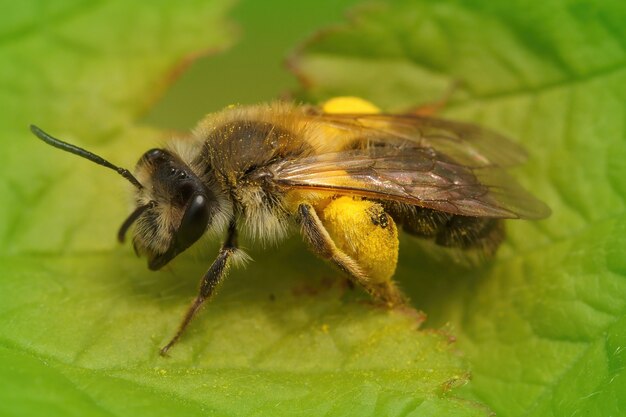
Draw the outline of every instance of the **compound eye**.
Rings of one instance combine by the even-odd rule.
[[[164,158],[166,154],[162,149],[160,149],[154,148],[144,153],[143,158],[147,161],[151,162],[155,162]]]
[[[208,201],[205,195],[201,194],[195,194],[190,199],[188,203],[179,228],[176,233],[177,246],[183,250],[192,244],[203,235],[208,225],[210,219],[208,207]]]

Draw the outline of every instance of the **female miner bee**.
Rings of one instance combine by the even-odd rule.
[[[276,241],[286,236],[292,224],[299,225],[302,236],[313,252],[336,265],[377,300],[391,307],[405,303],[405,298],[392,279],[398,256],[398,225],[410,234],[432,241],[439,246],[494,252],[504,238],[502,219],[513,218],[539,219],[549,215],[549,209],[514,182],[503,170],[525,161],[524,151],[498,134],[470,124],[408,114],[393,115],[374,113],[344,114],[307,106],[274,103],[267,105],[228,108],[203,119],[189,137],[173,141],[166,148],[149,150],[139,160],[133,174],[86,150],[54,138],[33,125],[31,131],[46,143],[117,171],[135,186],[136,208],[122,224],[117,237],[121,242],[134,224],[133,244],[138,254],[147,256],[149,269],[159,270],[209,231],[225,234],[225,240],[215,260],[202,278],[198,294],[186,313],[175,335],[160,351],[164,355],[178,340],[203,303],[210,297],[234,260],[245,255],[237,246],[237,232],[240,228],[261,241]]]

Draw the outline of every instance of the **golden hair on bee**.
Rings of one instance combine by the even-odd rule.
[[[410,114],[380,114],[372,104],[353,98],[344,98],[319,108],[278,102],[253,106],[233,106],[204,118],[189,136],[174,139],[165,147],[148,150],[139,160],[133,174],[86,150],[54,138],[35,126],[30,130],[46,143],[116,171],[134,185],[136,207],[123,223],[117,235],[121,242],[132,228],[134,246],[138,254],[147,257],[149,269],[159,270],[207,234],[221,234],[224,240],[215,260],[201,279],[200,289],[175,334],[161,350],[164,355],[175,344],[205,301],[211,297],[233,263],[248,258],[238,247],[238,231],[261,243],[275,243],[297,229],[314,253],[332,263],[379,302],[391,307],[403,305],[408,301],[393,280],[399,250],[398,235],[399,229],[438,246],[466,251],[494,252],[504,238],[503,219],[539,219],[549,215],[549,209],[506,174],[506,168],[525,161],[524,150],[496,133],[471,124]]]

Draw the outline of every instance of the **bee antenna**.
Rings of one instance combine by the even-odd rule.
[[[140,182],[133,176],[129,170],[116,166],[103,158],[95,154],[77,146],[68,143],[53,137],[48,134],[35,125],[31,125],[30,129],[33,134],[43,141],[52,146],[79,156],[89,160],[100,165],[114,170],[130,182],[139,189],[143,188]]]

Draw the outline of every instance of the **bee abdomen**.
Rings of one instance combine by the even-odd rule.
[[[481,250],[488,254],[494,253],[502,242],[505,236],[503,221],[499,219],[455,215],[417,206],[387,202],[383,204],[385,209],[406,232],[415,236],[432,240],[439,246],[455,248],[466,250],[475,249]]]
[[[441,246],[450,247],[454,247],[462,249],[479,249],[488,254],[493,254],[504,240],[505,232],[504,234],[503,220],[490,218],[472,217],[454,215],[439,231],[434,242]]]

